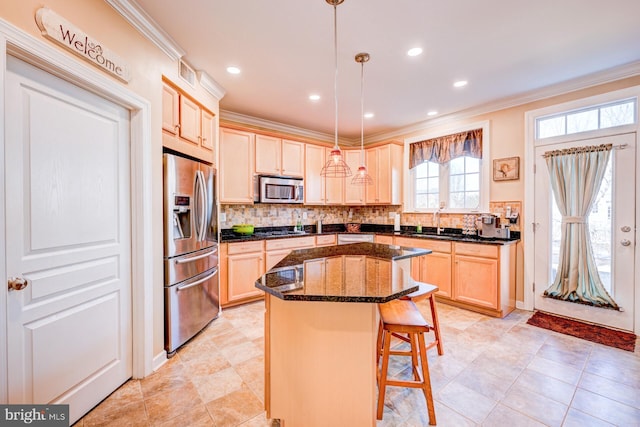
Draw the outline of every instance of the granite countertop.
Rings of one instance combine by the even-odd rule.
[[[441,240],[455,241],[495,245],[506,245],[518,243],[520,236],[519,232],[511,232],[511,238],[507,239],[499,238],[487,238],[476,235],[463,235],[461,229],[445,228],[444,232],[438,235],[434,227],[423,227],[423,233],[416,233],[416,227],[408,226],[402,226],[400,232],[393,232],[393,225],[362,224],[360,234],[370,234]],[[254,234],[250,236],[242,236],[235,233],[230,229],[222,229],[221,234],[221,242],[226,243],[287,238],[319,235],[342,234],[347,233],[344,224],[324,224],[322,233],[316,233],[316,227],[309,225],[305,226],[303,233],[293,231],[293,227],[268,227],[256,228]]]
[[[339,302],[384,303],[418,290],[417,284],[410,276],[410,258],[430,254],[431,250],[370,243],[358,243],[353,244],[294,250],[269,271],[256,281],[256,287],[282,300]]]

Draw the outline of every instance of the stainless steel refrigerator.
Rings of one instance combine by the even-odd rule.
[[[164,270],[165,324],[165,347],[170,357],[182,345],[218,316],[220,309],[219,294],[217,213],[215,191],[216,169],[206,164],[165,152],[163,159],[164,173]]]

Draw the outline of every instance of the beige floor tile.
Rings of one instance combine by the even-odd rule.
[[[583,369],[590,354],[591,346],[584,348],[578,348],[571,346],[558,345],[551,340],[547,340],[537,353],[537,355],[546,359],[574,367],[575,368],[581,370]]]
[[[83,418],[83,425],[86,427],[128,426],[137,427],[149,426],[150,422],[145,411],[145,403],[141,400],[126,405],[103,407],[99,406],[93,410]]]
[[[453,409],[457,412],[477,423],[481,423],[486,418],[496,405],[497,401],[468,388],[456,382],[452,382],[437,394],[436,399]]]
[[[248,387],[244,386],[240,389],[232,392],[223,397],[212,401],[207,404],[207,408],[213,419],[216,426],[221,427],[236,426],[257,416],[264,411],[263,404]]]
[[[153,427],[174,427],[178,426],[199,427],[212,427],[215,425],[211,417],[206,408],[203,404],[199,404],[186,413],[184,413],[175,417],[164,421],[160,421],[153,424]]]
[[[140,381],[141,390],[145,399],[147,399],[155,395],[164,393],[185,386],[189,381],[184,368],[178,356],[174,356],[174,358],[170,359],[161,369]]]
[[[640,410],[586,390],[578,388],[572,403],[571,407],[595,417],[620,426],[636,426],[640,425]]]
[[[240,427],[280,427],[280,424],[278,420],[270,420],[266,418],[266,413],[263,413],[241,424],[240,423]]]
[[[578,386],[578,387],[592,392],[616,401],[637,408],[635,409],[640,409],[640,389],[633,387],[596,375],[584,372]]]
[[[221,350],[222,353],[227,360],[233,365],[246,361],[259,356],[263,355],[263,349],[257,346],[250,341],[245,341],[233,345],[229,345]]]
[[[186,417],[190,414],[198,409],[203,403],[196,389],[189,380],[186,384],[164,392],[159,394],[155,394],[151,397],[144,400],[149,420],[152,424],[156,424],[180,417]]]
[[[532,391],[517,384],[514,384],[501,402],[512,409],[551,427],[556,426],[561,426],[563,420],[568,406],[551,399],[538,393]]]
[[[512,383],[512,382],[496,376],[486,371],[475,369],[470,367],[458,375],[454,381],[485,396],[497,401],[503,398]]]
[[[507,426],[528,427],[544,427],[545,425],[525,415],[502,404],[498,404],[481,425],[484,427],[503,427]]]
[[[548,398],[568,406],[570,404],[575,392],[575,386],[569,384],[559,380],[529,369],[526,369],[517,379],[515,382],[515,386],[523,388],[542,395]]]
[[[552,361],[537,356],[536,355],[528,366],[529,369],[573,385],[577,385],[581,374],[581,371],[570,366]]]
[[[564,420],[563,427],[607,427],[613,426],[615,425],[607,422],[591,416],[585,413],[572,408],[570,408]]]
[[[192,378],[192,381],[203,402],[207,403],[213,400],[218,399],[241,388],[243,383],[243,380],[233,368],[229,367],[214,374],[197,377]]]

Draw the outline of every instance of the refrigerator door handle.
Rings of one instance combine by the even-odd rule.
[[[192,283],[187,284],[178,286],[176,289],[178,290],[176,291],[181,291],[189,288],[197,286],[208,280],[218,274],[218,268],[216,267],[212,273],[203,278],[196,281]]]
[[[200,241],[204,241],[206,236],[208,204],[208,198],[206,186],[206,179],[204,174],[202,171],[198,171],[200,175],[201,197],[202,202],[201,205],[201,230]]]
[[[177,264],[183,264],[193,262],[197,260],[205,258],[210,256],[216,253],[218,249],[217,248],[213,249],[213,250],[200,255],[184,259],[179,259],[174,262]]]

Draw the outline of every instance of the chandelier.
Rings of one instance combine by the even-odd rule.
[[[364,63],[369,61],[370,57],[369,53],[358,53],[355,57],[355,61],[361,64],[361,130],[360,165],[356,173],[352,179],[351,184],[360,185],[373,185],[373,178],[367,173],[366,165],[364,147]]]
[[[321,176],[334,178],[343,178],[353,175],[349,167],[345,162],[338,143],[338,101],[337,88],[338,66],[337,39],[337,6],[345,0],[325,0],[328,4],[333,6],[334,10],[334,64],[335,68],[334,79],[334,92],[335,114],[334,147],[330,153],[330,157],[322,169],[320,173]]]

